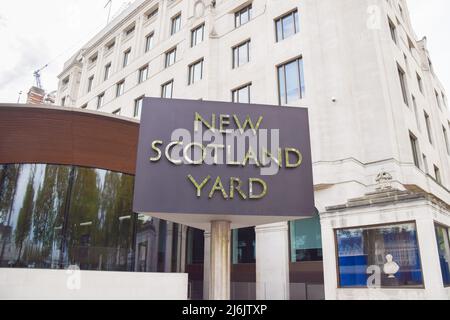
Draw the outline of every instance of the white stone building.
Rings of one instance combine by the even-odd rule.
[[[325,299],[365,298],[450,298],[450,290],[444,274],[449,262],[450,192],[450,153],[448,100],[434,70],[426,46],[426,39],[418,40],[413,30],[406,0],[216,0],[136,0],[66,63],[60,75],[57,104],[138,118],[140,114],[140,100],[142,96],[208,100],[308,107],[310,119],[316,206],[320,214]],[[302,237],[295,239],[295,222],[256,227],[256,298],[292,299],[292,265],[298,252],[312,254]],[[401,266],[394,283],[382,269],[380,290],[367,290],[366,273],[371,264],[383,269],[388,253]],[[436,240],[436,230],[439,225],[447,227],[440,244]],[[414,258],[400,256],[413,252]]]

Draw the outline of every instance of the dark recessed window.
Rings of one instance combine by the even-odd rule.
[[[104,73],[104,81],[108,80],[110,76],[111,68],[111,63],[109,63],[105,66]]]
[[[118,83],[117,82],[116,89],[116,97],[118,97],[122,95],[123,95],[125,88],[125,80],[123,80]]]
[[[410,132],[409,134],[411,147],[412,149],[413,160],[416,167],[420,169],[419,156],[419,150],[418,141],[416,137]]]
[[[91,92],[93,85],[94,76],[92,76],[88,78],[88,84],[87,91],[88,93]]]
[[[97,96],[97,109],[99,109],[103,106],[104,102],[104,99],[105,93],[101,93],[101,94]]]
[[[444,286],[450,286],[450,229],[446,227],[440,225],[436,225],[435,228],[438,248],[439,258],[441,268],[441,272]]]
[[[405,72],[403,70],[398,64],[397,66],[399,78],[402,94],[403,100],[406,105],[409,106],[408,92],[406,78]]]

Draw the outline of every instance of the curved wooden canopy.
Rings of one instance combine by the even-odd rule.
[[[135,175],[136,156],[139,131],[139,122],[134,120],[103,113],[71,108],[17,104],[0,104],[0,164],[40,163],[49,164],[71,165],[103,169]]]

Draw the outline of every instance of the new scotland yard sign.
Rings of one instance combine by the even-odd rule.
[[[136,169],[134,200],[134,211],[177,222],[202,228],[201,224],[217,219],[225,219],[235,222],[235,226],[254,225],[312,216],[314,209],[314,200],[308,114],[307,109],[247,104],[237,104],[217,102],[168,99],[145,98],[143,102]]]

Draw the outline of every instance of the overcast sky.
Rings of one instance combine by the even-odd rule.
[[[17,102],[19,91],[23,91],[21,102],[25,101],[26,92],[34,83],[33,72],[49,63],[49,67],[42,71],[42,82],[46,91],[57,90],[57,74],[62,71],[63,63],[78,49],[106,25],[108,12],[104,7],[108,0],[16,0],[12,1],[0,0],[0,102]],[[412,19],[416,33],[419,38],[426,35],[428,39],[428,45],[436,72],[450,95],[450,21],[448,14],[450,10],[450,0],[408,0]],[[133,1],[113,0],[112,15],[120,10],[124,3]]]

